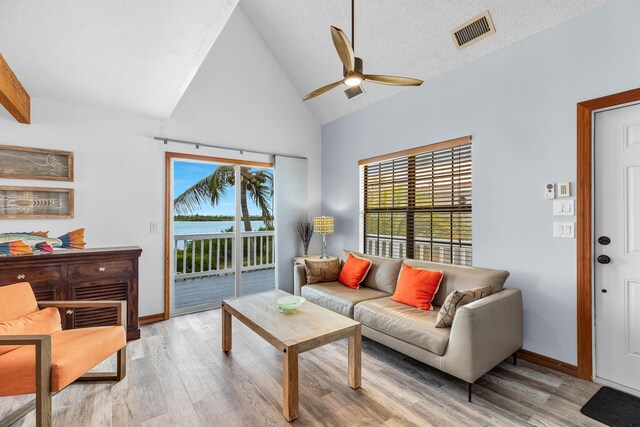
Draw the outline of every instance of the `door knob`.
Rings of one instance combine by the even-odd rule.
[[[601,255],[597,257],[597,261],[601,264],[609,264],[611,260],[611,259],[609,256],[605,255]]]
[[[602,289],[601,292],[603,293],[607,293],[607,289]]]
[[[598,238],[598,243],[602,244],[600,245],[605,245],[605,246],[610,244],[611,243],[611,239],[607,236],[602,236]]]

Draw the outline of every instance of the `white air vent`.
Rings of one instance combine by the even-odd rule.
[[[496,32],[496,31],[488,11],[486,11],[481,14],[466,22],[452,31],[451,33],[455,44],[458,49],[461,49],[473,43],[483,39]]]

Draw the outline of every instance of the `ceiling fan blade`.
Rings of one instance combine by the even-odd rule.
[[[377,83],[389,85],[400,86],[420,86],[423,82],[422,80],[404,77],[389,76],[383,75],[368,75],[366,74],[363,76],[365,80]]]
[[[320,95],[342,84],[344,80],[339,80],[341,81],[338,81],[322,87],[310,93],[306,96],[304,97],[303,101],[305,101],[311,99]]]
[[[354,71],[355,65],[355,57],[352,46],[349,40],[343,31],[331,25],[331,32],[332,38],[334,45],[342,63],[347,71]]]

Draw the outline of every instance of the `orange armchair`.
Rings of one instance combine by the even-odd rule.
[[[0,396],[10,396],[35,393],[37,398],[0,421],[0,426],[10,425],[35,408],[37,426],[51,426],[51,396],[75,381],[119,381],[126,376],[126,301],[67,301],[37,302],[29,282],[0,287]],[[58,308],[91,308],[113,307],[117,309],[117,326],[111,326],[61,330],[61,320]],[[117,351],[117,371],[112,373],[88,372]]]

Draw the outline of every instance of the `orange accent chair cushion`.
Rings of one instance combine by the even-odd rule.
[[[35,312],[11,321],[0,322],[0,335],[49,335],[61,331],[61,318],[57,308],[50,307]],[[18,345],[12,346],[0,345],[0,356],[6,353],[21,347]]]
[[[341,284],[353,289],[358,289],[360,285],[365,278],[371,267],[372,263],[370,260],[358,257],[350,253],[349,253],[340,273],[338,280]]]
[[[51,335],[52,351],[51,390],[55,392],[60,391],[126,345],[126,335],[123,326],[106,326],[65,330]],[[2,381],[0,381],[0,396],[6,396],[35,393],[35,355],[34,346],[24,346],[0,356],[0,372],[2,372]]]
[[[405,264],[403,264],[398,280],[395,292],[391,299],[394,301],[402,303],[426,310],[432,310],[433,306],[431,304],[438,290],[441,281],[443,277],[443,272],[413,267]]]
[[[0,322],[10,321],[35,312],[39,309],[35,296],[29,283],[25,282],[0,287]]]

